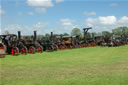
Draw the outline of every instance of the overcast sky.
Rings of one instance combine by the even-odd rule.
[[[17,33],[18,30],[22,31],[22,34],[25,35],[29,35],[33,34],[33,31],[36,30],[38,31],[38,34],[42,34],[49,33],[52,31],[55,33],[65,33],[63,32],[71,33],[71,30],[75,27],[79,27],[82,31],[82,28],[87,27],[92,27],[93,29],[89,31],[92,32],[97,32],[106,31],[110,31],[115,28],[121,26],[128,26],[128,1],[126,0],[0,0],[0,34],[5,31],[7,30],[11,33]]]

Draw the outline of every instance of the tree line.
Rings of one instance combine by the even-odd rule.
[[[101,34],[100,35],[102,34],[102,36],[114,36],[112,35],[117,36],[127,36],[128,38],[128,27],[119,27],[114,29],[113,28],[112,32],[107,31],[97,32],[88,32],[87,36],[88,35],[89,36],[92,34],[97,35]],[[71,34],[67,33],[63,33],[62,35],[67,36],[78,36],[79,35],[81,37],[85,36],[83,34],[83,29],[82,31],[78,28],[73,28],[73,31],[72,29]],[[44,37],[50,37],[50,34],[46,33],[46,34],[42,36]],[[6,31],[2,34],[9,34],[9,31]],[[54,36],[58,36],[61,34],[54,34]],[[43,35],[38,35],[39,38],[43,37],[41,36]]]
[[[119,27],[114,29],[113,28],[112,32],[107,31],[97,32],[99,33],[95,32],[88,32],[87,36],[88,35],[92,35],[90,34],[98,35],[99,34],[103,36],[114,36],[112,35],[117,36],[127,36],[128,38],[128,27]],[[83,36],[83,34],[79,28],[74,28],[71,33],[72,36],[76,36],[79,35]]]

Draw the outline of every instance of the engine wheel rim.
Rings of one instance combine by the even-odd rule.
[[[29,52],[30,54],[34,54],[34,48],[33,47],[29,47]]]
[[[23,55],[26,55],[27,54],[27,50],[24,46],[24,48],[22,48],[20,53]]]
[[[43,47],[39,46],[38,46],[36,50],[38,53],[42,53],[43,51]]]
[[[13,48],[12,50],[12,54],[13,56],[17,56],[19,54],[18,49],[19,48]]]
[[[61,45],[59,48],[61,50],[67,49],[66,48],[66,47]]]

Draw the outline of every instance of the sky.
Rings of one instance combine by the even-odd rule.
[[[43,35],[47,33],[53,32],[59,34],[67,32],[67,33],[71,33],[72,29],[76,27],[80,28],[81,30],[86,27],[92,27],[93,29],[89,31],[91,32],[112,31],[112,29],[123,26],[128,26],[128,10],[127,12],[128,6],[128,0],[0,0],[0,34],[5,33],[3,32],[8,31],[11,33],[17,34],[17,31],[21,31],[23,35],[29,35],[33,34],[33,30],[37,30],[38,34]]]

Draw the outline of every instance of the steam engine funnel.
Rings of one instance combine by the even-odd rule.
[[[36,41],[37,37],[37,31],[34,31],[34,41]]]
[[[63,40],[63,35],[61,33],[60,37],[62,43]]]
[[[53,32],[51,32],[51,41],[53,41]]]
[[[21,33],[22,32],[18,31],[18,40],[22,39],[21,38]]]

